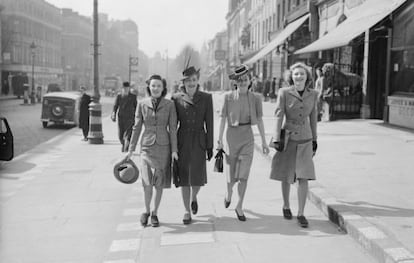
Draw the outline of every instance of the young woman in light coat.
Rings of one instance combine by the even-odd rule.
[[[311,88],[312,82],[312,76],[307,66],[302,63],[296,63],[290,67],[290,76],[288,80],[290,86],[280,89],[277,99],[275,115],[276,119],[276,128],[273,135],[275,147],[277,151],[272,160],[271,175],[271,179],[277,180],[281,181],[283,199],[284,203],[282,211],[285,219],[291,219],[292,215],[289,198],[290,190],[290,185],[298,180],[298,207],[297,220],[301,227],[308,227],[308,221],[304,215],[304,211],[308,190],[308,180],[315,180],[314,164],[312,158],[316,151],[317,147],[317,116],[318,92]],[[284,128],[289,137],[285,146],[280,138],[282,128]]]

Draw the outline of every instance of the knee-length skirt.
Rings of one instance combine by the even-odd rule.
[[[290,183],[290,184],[294,183],[298,179],[302,179],[315,180],[315,170],[313,160],[312,140],[308,140],[296,141],[289,140],[285,151],[280,152],[276,152],[272,159],[271,172],[270,177],[271,179]]]
[[[239,180],[247,180],[249,176],[253,158],[254,148],[254,138],[252,129],[250,125],[242,125],[244,126],[228,127],[226,137],[228,144],[229,152],[226,156],[226,160],[229,166],[227,174],[227,182],[235,182]]]
[[[141,169],[141,176],[143,185],[149,186],[150,185],[157,186],[161,186],[164,188],[171,188],[171,154],[170,145],[158,145],[156,143],[150,146],[141,146],[141,161],[140,165]]]

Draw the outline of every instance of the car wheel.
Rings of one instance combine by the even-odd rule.
[[[47,128],[48,122],[47,121],[43,121],[42,124],[43,128]]]

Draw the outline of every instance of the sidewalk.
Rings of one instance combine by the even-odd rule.
[[[307,207],[307,216],[310,222],[309,229],[301,229],[295,220],[290,221],[283,219],[281,208],[282,202],[279,184],[268,179],[269,163],[262,155],[256,152],[245,200],[246,222],[238,222],[234,210],[237,197],[235,188],[230,209],[225,209],[223,203],[225,183],[223,174],[212,173],[213,162],[208,163],[209,182],[201,191],[199,197],[199,213],[193,217],[194,223],[188,226],[182,224],[183,209],[180,190],[174,187],[165,191],[159,213],[161,226],[157,228],[148,227],[144,229],[139,225],[139,217],[143,210],[142,192],[140,183],[132,185],[124,185],[115,180],[112,174],[113,165],[122,157],[116,133],[116,125],[107,118],[103,118],[104,145],[92,145],[81,141],[81,132],[77,129],[72,129],[35,148],[0,167],[0,237],[0,262],[15,263],[96,263],[173,262],[235,262],[239,263],[262,262],[316,262],[321,263],[374,262],[372,258],[347,235],[340,231],[311,202]],[[292,210],[297,211],[296,192],[292,191]]]
[[[318,150],[314,159],[317,173],[317,181],[309,183],[311,188],[309,197],[332,221],[343,229],[380,262],[414,262],[414,176],[414,132],[384,124],[380,121],[374,120],[342,120],[344,121],[324,122],[318,124]],[[264,120],[267,139],[269,140],[275,124],[273,118],[275,103],[264,102]],[[256,131],[256,147],[261,148],[260,139]],[[270,162],[274,151],[268,158]]]

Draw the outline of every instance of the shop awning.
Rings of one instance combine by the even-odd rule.
[[[320,38],[309,45],[295,52],[297,54],[307,53],[331,49],[348,45],[352,40],[382,20],[405,2],[407,0],[366,0],[363,4],[351,10],[351,12],[346,20],[340,24],[330,32]]]
[[[293,33],[309,18],[309,14],[306,15],[296,20],[289,24],[284,28],[282,32],[281,32],[268,44],[263,48],[255,55],[251,58],[247,60],[244,64],[251,64],[264,57],[265,56],[280,45]]]

